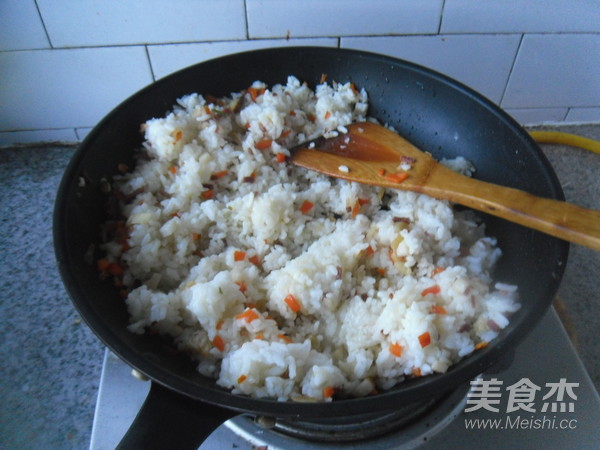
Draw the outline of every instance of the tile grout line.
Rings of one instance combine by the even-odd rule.
[[[504,32],[450,32],[440,33],[436,32],[429,33],[425,32],[421,33],[397,34],[398,33],[378,34],[332,35],[298,36],[289,38],[290,39],[330,39],[353,38],[367,38],[371,39],[384,38],[420,37],[443,36],[509,36],[513,35],[546,36],[593,36],[600,35],[598,32],[514,32],[510,31]],[[43,28],[51,48],[29,48],[7,49],[0,50],[0,53],[15,53],[33,51],[64,50],[117,48],[136,47],[150,45],[182,45],[216,43],[226,43],[245,42],[249,40],[256,41],[264,41],[268,40],[279,41],[289,40],[286,36],[281,36],[235,39],[199,40],[192,40],[156,42],[149,43],[139,42],[116,44],[96,44],[56,46],[53,45],[46,30],[45,25],[42,20]]]
[[[502,107],[505,96],[516,64],[519,54],[521,50],[523,41],[526,33],[522,33],[511,65],[502,94],[498,103],[498,105]]]
[[[34,0],[34,3],[45,34],[51,49],[54,49],[54,45],[53,45],[45,23],[38,4],[38,0]]]
[[[148,44],[145,44],[144,47],[145,52],[147,60],[149,66],[150,72],[153,82],[157,81],[156,80],[156,77],[153,68],[151,58],[149,53]]]
[[[245,28],[246,36],[246,40],[250,40],[249,26],[248,13],[247,0],[244,0],[243,3],[244,8]]]
[[[439,23],[438,24],[437,35],[440,35],[441,33],[443,20],[445,7],[446,0],[442,0],[442,7],[441,7]]]

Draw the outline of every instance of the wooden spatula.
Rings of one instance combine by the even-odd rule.
[[[461,175],[447,168],[397,134],[382,126],[368,122],[350,124],[348,132],[329,139],[321,138],[293,149],[290,160],[296,165],[339,178],[360,183],[423,193],[439,199],[443,199],[485,212],[568,241],[600,250],[600,211],[587,209],[560,201],[537,197],[522,191],[481,181]]]

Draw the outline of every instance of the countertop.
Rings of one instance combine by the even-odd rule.
[[[52,242],[52,214],[56,191],[64,169],[75,150],[75,146],[59,145],[45,145],[0,149],[0,263],[0,352],[2,377],[0,383],[0,448],[88,448],[104,349],[73,308],[60,280],[56,266]],[[600,326],[600,291],[597,286],[600,253],[572,244],[568,263],[558,295],[560,300],[557,310],[564,311],[563,319],[581,358],[596,388],[600,390],[600,343],[596,335]],[[555,169],[564,189],[567,200],[589,208],[600,209],[600,156],[580,149],[553,145],[542,145],[543,149]],[[600,140],[600,125],[552,127],[548,129],[574,133]]]

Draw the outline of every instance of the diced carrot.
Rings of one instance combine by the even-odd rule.
[[[276,160],[278,163],[282,163],[286,162],[287,158],[287,156],[283,153],[277,153],[276,156]]]
[[[257,319],[260,317],[259,315],[253,307],[252,309],[248,309],[248,313],[246,314],[245,315],[245,321],[248,323],[252,322],[252,321]]]
[[[216,325],[216,330],[221,330],[222,326],[223,326],[224,322],[223,320],[219,320]]]
[[[307,214],[314,206],[314,203],[311,202],[307,200],[306,200],[301,204],[300,209],[300,210],[303,214]]]
[[[387,172],[386,173],[386,169],[382,168],[380,168],[377,173],[381,176],[385,176]]]
[[[247,285],[242,281],[238,282],[235,283],[239,286],[239,290],[243,293],[245,293],[247,290]]]
[[[307,117],[308,117],[309,121],[314,123],[316,120],[316,118],[314,114],[310,113],[309,113]]]
[[[255,265],[259,265],[260,263],[259,259],[257,255],[254,255],[248,258],[248,259],[251,263]]]
[[[283,130],[279,138],[282,139],[286,137],[291,134],[292,130],[288,128],[288,129]]]
[[[439,285],[434,285],[425,289],[421,292],[421,296],[425,297],[426,295],[431,294],[435,294],[433,295],[440,293],[441,289]]]
[[[278,338],[283,340],[288,343],[292,343],[293,342],[291,338],[284,334],[278,334],[277,336]]]
[[[234,251],[234,261],[243,261],[246,257],[246,252],[242,251]]]
[[[321,84],[325,82],[327,78],[327,74],[323,73],[322,75],[321,73],[321,76],[319,84]]]
[[[328,386],[323,389],[323,397],[326,398],[332,398],[335,392],[335,388],[331,386]]]
[[[443,267],[436,267],[432,272],[432,276],[436,275],[444,271],[446,269]]]
[[[397,343],[394,343],[390,345],[389,350],[391,354],[397,357],[400,357],[402,354],[403,349],[401,345]]]
[[[109,260],[102,258],[104,259],[99,259],[97,262],[97,267],[99,271],[107,271],[110,264],[111,264]]]
[[[431,313],[435,314],[446,315],[447,313],[447,311],[443,306],[439,305],[433,305],[431,308]]]
[[[223,340],[221,336],[216,334],[212,341],[213,346],[218,350],[221,352],[223,352],[225,348],[225,345]]]
[[[260,317],[256,311],[256,310],[250,308],[248,309],[247,309],[242,313],[234,317],[237,319],[242,319],[249,323],[258,318]]]
[[[264,339],[264,335],[261,333],[259,333],[255,335],[254,339],[262,340]]]
[[[237,380],[238,384],[240,384],[244,382],[247,378],[247,376],[243,374],[240,376],[239,376]]]
[[[352,208],[351,213],[352,218],[355,218],[358,214],[360,211],[360,204],[357,199]]]
[[[248,92],[250,95],[252,100],[255,101],[259,96],[265,92],[265,88],[258,88],[250,87],[249,89],[248,87]]]
[[[301,310],[301,306],[297,299],[296,299],[294,295],[290,294],[286,296],[284,300],[285,302],[291,310],[295,313],[299,312]]]
[[[210,178],[212,180],[217,180],[224,177],[225,176],[229,174],[228,170],[221,170],[223,171],[219,171],[212,174]]]
[[[169,169],[168,169],[170,173],[175,174],[177,173],[177,167],[173,165],[169,166]]]
[[[117,263],[110,263],[107,269],[107,270],[111,275],[116,276],[121,276],[123,273],[123,268]]]
[[[201,198],[206,200],[211,199],[214,197],[214,190],[210,189],[207,189],[201,193]]]
[[[401,172],[403,173],[393,173],[385,175],[385,179],[388,181],[399,184],[405,181],[409,176],[410,175],[406,172]]]
[[[386,273],[384,268],[376,268],[376,271],[379,275],[384,276],[385,276]]]
[[[272,140],[270,139],[263,139],[263,140],[256,142],[254,146],[255,146],[256,149],[260,150],[264,150],[270,148],[272,144]]]
[[[357,200],[360,206],[362,206],[371,202],[370,201],[368,198],[358,198],[358,200]]]
[[[331,112],[327,111],[324,116],[325,119],[327,119],[331,116]]]
[[[366,248],[365,252],[367,256],[372,256],[375,252],[375,251],[370,245]]]
[[[431,337],[429,332],[426,332],[418,336],[418,339],[420,344],[423,348],[427,346],[431,343]]]
[[[422,373],[420,368],[416,367],[415,366],[412,370],[412,374],[414,377],[418,377],[422,376]]]
[[[355,83],[351,83],[350,86],[351,89],[356,96],[358,93],[358,91],[354,84]]]
[[[201,237],[202,236],[198,233],[194,232],[192,234],[192,240],[194,241],[198,241]]]
[[[478,350],[484,348],[488,345],[488,342],[486,341],[482,341],[475,345],[475,350]]]

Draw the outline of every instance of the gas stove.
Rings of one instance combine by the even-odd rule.
[[[401,415],[374,416],[360,423],[289,423],[268,418],[239,415],[221,425],[201,446],[201,450],[234,448],[241,449],[377,449],[454,448],[475,445],[479,448],[522,448],[543,445],[545,449],[584,448],[600,448],[600,398],[554,310],[550,310],[515,351],[513,357],[432,404],[426,406],[408,421]],[[129,427],[148,393],[149,383],[132,376],[132,369],[107,350],[105,354],[90,444],[90,450],[114,449]],[[357,439],[349,442],[349,436]]]

